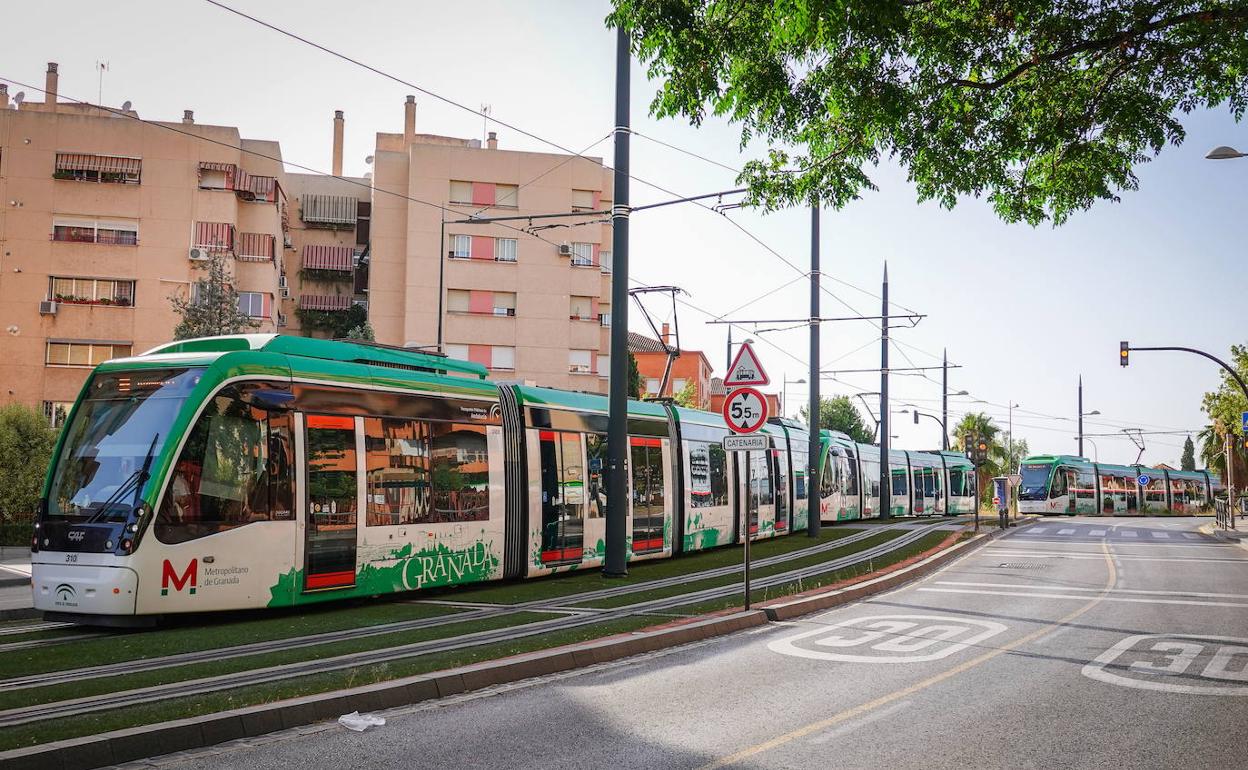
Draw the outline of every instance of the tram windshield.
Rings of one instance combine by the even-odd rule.
[[[1049,464],[1023,464],[1021,468],[1021,481],[1019,495],[1020,500],[1042,500],[1047,498],[1050,472],[1053,466]]]
[[[154,459],[162,450],[180,408],[200,377],[202,370],[181,368],[99,373],[92,376],[86,395],[75,411],[68,425],[52,479],[46,513],[49,518],[85,518],[91,521],[125,521],[139,497]]]

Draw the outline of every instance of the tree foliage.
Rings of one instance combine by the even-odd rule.
[[[1180,462],[1180,470],[1187,471],[1194,471],[1196,467],[1195,460],[1195,450],[1194,443],[1190,435],[1185,439]]]
[[[352,331],[368,324],[367,311],[363,305],[354,304],[345,310],[328,311],[297,308],[296,313],[304,332],[317,331],[325,333],[332,339],[346,339]]]
[[[205,273],[192,284],[191,290],[186,297],[176,296],[170,297],[170,303],[181,318],[174,330],[174,339],[179,340],[219,335],[243,333],[257,328],[257,323],[239,308],[239,298],[226,265],[226,254],[219,252],[210,252],[205,263],[195,266]]]
[[[11,403],[0,407],[0,523],[10,523],[32,514],[36,507],[55,441],[56,434],[44,416],[35,410],[17,403]]]
[[[636,399],[642,398],[643,381],[636,358],[631,351],[628,354],[629,366],[628,385],[629,397]]]
[[[698,398],[697,384],[694,380],[690,379],[686,383],[682,390],[674,396],[675,403],[683,407],[694,409],[700,409],[701,405]]]
[[[848,434],[854,441],[862,443],[871,443],[873,439],[872,431],[868,428],[860,413],[848,396],[842,395],[829,398],[820,398],[820,428],[838,431]],[[803,405],[799,413],[802,421],[809,423],[809,405]]]
[[[1028,447],[1025,440],[1013,441],[1013,452],[1004,440],[1001,429],[986,413],[967,413],[953,428],[953,446],[956,451],[963,453],[967,451],[966,438],[970,435],[976,435],[985,439],[989,443],[988,461],[976,471],[981,497],[985,500],[990,499],[992,495],[991,479],[996,476],[1006,475],[1016,472],[1020,460],[1028,454]]]
[[[1241,448],[1242,444],[1241,419],[1243,412],[1248,411],[1248,401],[1233,378],[1224,370],[1219,369],[1220,379],[1218,390],[1204,394],[1201,406],[1211,422],[1200,433],[1202,459],[1209,470],[1224,474],[1226,469],[1225,456],[1225,435],[1229,433],[1233,437],[1232,444],[1234,450],[1236,487],[1243,486],[1248,468]],[[1232,345],[1229,363],[1242,378],[1248,381],[1248,345]]]
[[[658,117],[682,117],[697,125],[710,113],[740,125],[742,147],[756,138],[769,146],[767,159],[748,162],[739,180],[750,186],[749,202],[770,209],[818,201],[838,208],[875,187],[868,170],[888,157],[902,164],[920,197],[951,208],[960,196],[988,197],[1001,219],[1036,224],[1049,218],[1060,224],[1072,214],[1138,186],[1133,168],[1185,139],[1182,116],[1198,108],[1226,105],[1238,121],[1248,100],[1248,0],[1097,0],[617,0],[607,23],[628,29],[634,51],[660,86],[649,110]]]
[[[375,333],[370,323],[366,321],[365,322],[353,327],[346,332],[345,339],[350,340],[375,341]]]

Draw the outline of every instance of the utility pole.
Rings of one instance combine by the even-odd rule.
[[[732,327],[729,323],[728,328],[725,370],[725,378],[732,367]]]
[[[627,341],[629,306],[629,268],[628,237],[629,233],[630,83],[630,41],[626,28],[621,25],[617,30],[612,233],[613,268],[612,279],[612,318],[610,351],[608,445],[607,501],[604,574],[609,577],[627,576],[627,514],[628,506],[626,460],[629,448],[627,426],[629,366]]]
[[[942,350],[942,450],[949,450],[947,424],[948,426],[948,371],[947,348]]]
[[[1083,441],[1083,397],[1082,378],[1080,373],[1078,381],[1078,456],[1083,457],[1084,448]]]
[[[809,376],[809,438],[807,484],[808,502],[808,537],[819,538],[821,526],[821,502],[819,493],[820,457],[820,328],[819,324],[820,310],[820,210],[817,202],[811,205],[810,331]]]
[[[881,380],[879,430],[880,474],[880,483],[879,502],[881,518],[889,518],[891,514],[891,474],[889,468],[889,440],[891,428],[890,423],[888,386],[889,382],[889,312],[887,264],[885,261],[882,288],[881,334]]]

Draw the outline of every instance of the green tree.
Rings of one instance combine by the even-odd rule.
[[[687,381],[681,392],[675,395],[674,399],[677,404],[684,407],[692,409],[697,409],[701,406],[698,400],[697,386],[695,381],[691,379]]]
[[[1231,434],[1232,440],[1236,486],[1241,488],[1248,477],[1248,466],[1245,462],[1242,449],[1241,418],[1243,412],[1248,411],[1248,401],[1233,378],[1223,370],[1219,369],[1220,379],[1218,390],[1203,394],[1202,407],[1211,423],[1198,434],[1201,444],[1201,456],[1207,468],[1225,476],[1225,434]],[[1248,346],[1232,345],[1229,363],[1241,377],[1248,380]]]
[[[994,476],[1005,475],[1014,472],[1011,468],[1017,469],[1017,462],[1012,465],[1009,449],[1002,440],[1000,427],[993,422],[992,418],[983,413],[967,413],[953,428],[953,445],[955,450],[965,453],[967,448],[966,439],[968,435],[976,435],[985,439],[989,444],[988,461],[977,470],[977,479],[982,501],[991,499],[992,494],[990,481]],[[1014,457],[1026,456],[1027,448],[1026,441],[1014,441]]]
[[[1183,117],[1197,109],[1226,105],[1238,121],[1248,102],[1248,0],[1102,0],[1096,3],[1031,0],[616,0],[607,23],[628,29],[635,52],[660,86],[649,110],[657,117],[682,117],[697,125],[710,113],[740,125],[742,147],[756,139],[770,147],[767,159],[748,162],[739,180],[750,187],[749,203],[773,209],[816,201],[839,208],[875,186],[868,171],[883,159],[892,158],[905,167],[919,197],[951,208],[960,196],[988,197],[999,217],[1011,222],[1065,221],[1070,215],[1139,185],[1133,168],[1185,139]]]
[[[345,339],[352,340],[375,341],[375,333],[370,323],[366,321],[365,322],[353,327],[346,332]]]
[[[169,300],[181,319],[174,330],[174,339],[179,340],[211,336],[241,333],[255,329],[258,324],[249,316],[240,310],[238,293],[232,284],[226,265],[226,255],[220,252],[209,252],[208,260],[196,267],[207,272],[194,282],[187,297],[171,296]]]
[[[630,398],[639,399],[642,397],[643,385],[643,381],[636,358],[631,351],[628,353],[629,367],[628,384],[629,394]]]
[[[847,395],[842,395],[829,398],[820,398],[820,428],[843,432],[859,443],[871,443],[873,439],[872,431],[868,429],[860,413]],[[809,406],[803,405],[799,412],[802,421],[809,423]]]
[[[42,413],[18,403],[11,403],[0,407],[0,525],[7,529],[15,522],[26,521],[36,508],[57,435]]]
[[[1185,439],[1180,462],[1180,469],[1184,471],[1195,471],[1195,450],[1194,443],[1190,435]]]

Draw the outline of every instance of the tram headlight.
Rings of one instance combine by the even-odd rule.
[[[133,549],[133,542],[130,538],[125,538],[121,543],[121,547],[123,551],[127,554],[131,553]]]

